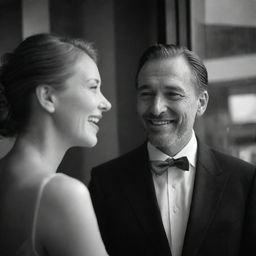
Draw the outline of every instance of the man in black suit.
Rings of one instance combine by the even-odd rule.
[[[148,141],[140,147],[116,159],[110,161],[93,169],[89,186],[103,240],[109,255],[114,256],[215,256],[256,255],[255,245],[256,241],[256,210],[255,167],[241,160],[225,155],[210,148],[203,144],[195,134],[193,128],[196,117],[202,116],[206,109],[208,101],[207,82],[207,70],[198,56],[194,53],[185,48],[172,45],[163,45],[159,44],[149,47],[143,54],[139,63],[137,75],[137,108],[146,132]]]

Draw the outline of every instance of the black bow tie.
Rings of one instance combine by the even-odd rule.
[[[180,169],[188,171],[189,169],[189,162],[187,158],[188,157],[183,157],[175,159],[173,158],[168,158],[164,161],[150,161],[150,166],[153,172],[157,175],[161,175],[166,171],[167,171],[169,167],[175,166]]]

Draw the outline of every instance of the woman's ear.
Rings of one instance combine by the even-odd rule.
[[[52,113],[55,111],[55,96],[53,92],[54,92],[54,88],[48,85],[40,85],[36,87],[36,96],[38,100],[38,101],[42,108],[46,110],[47,112]]]

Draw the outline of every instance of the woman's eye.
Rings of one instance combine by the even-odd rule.
[[[98,88],[98,86],[96,85],[92,86],[90,86],[90,89],[93,90],[97,90]]]

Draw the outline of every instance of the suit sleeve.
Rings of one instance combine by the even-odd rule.
[[[104,223],[104,217],[106,214],[104,195],[100,185],[100,178],[97,176],[96,171],[95,169],[92,169],[91,174],[91,178],[89,184],[89,190],[91,197],[93,205],[97,219],[100,231],[103,241],[105,244],[106,247],[106,235]]]
[[[241,252],[241,255],[256,255],[256,169],[254,169],[254,175],[248,198],[245,217],[244,233],[243,240],[243,244]]]

